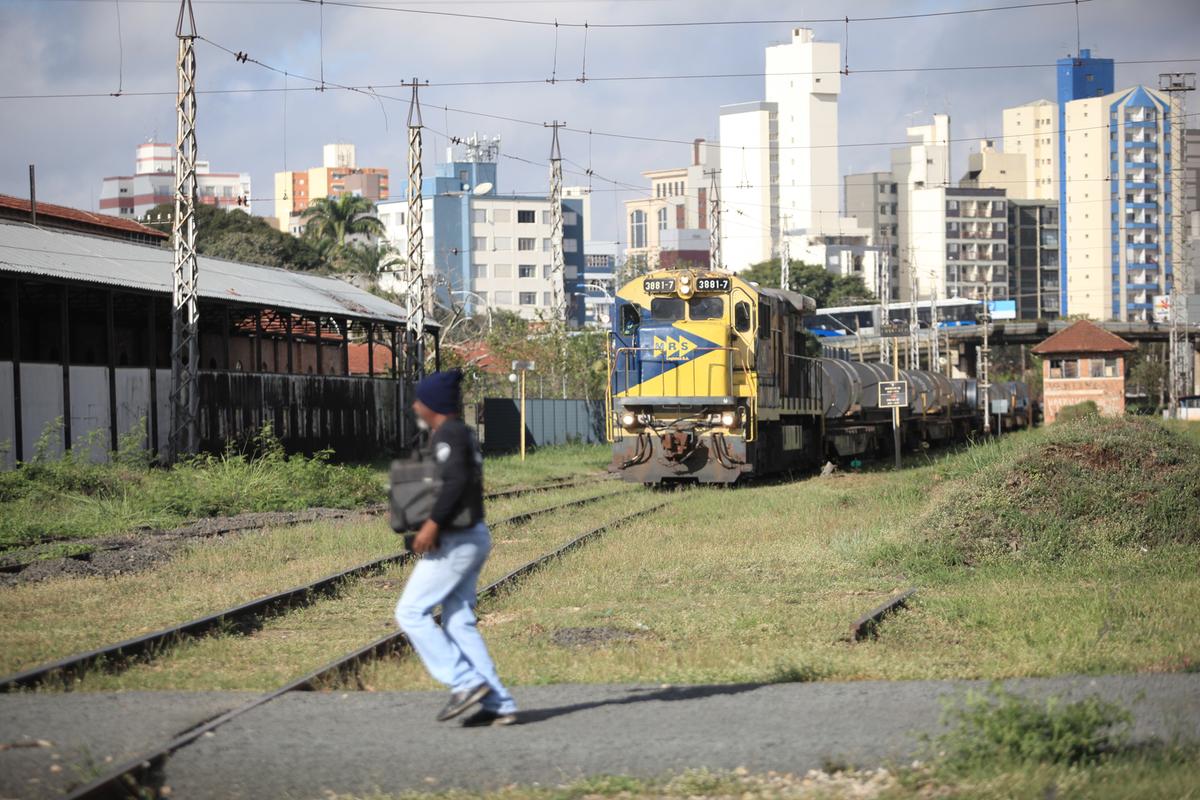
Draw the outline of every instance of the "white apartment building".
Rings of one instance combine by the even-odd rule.
[[[175,149],[172,144],[150,141],[136,146],[135,169],[132,175],[105,177],[103,181],[99,202],[100,213],[140,220],[146,213],[157,205],[175,202]],[[197,198],[200,203],[250,212],[251,180],[249,173],[231,173],[213,172],[208,161],[197,161]]]
[[[934,114],[931,124],[906,128],[908,144],[900,148],[893,148],[891,152],[891,171],[898,188],[896,210],[899,232],[898,243],[900,268],[898,277],[899,299],[910,300],[911,284],[909,269],[914,260],[917,247],[917,217],[921,212],[914,209],[914,193],[925,188],[950,187],[950,117],[946,114]],[[935,220],[928,223],[927,228],[937,228]]]
[[[778,117],[777,147],[780,213],[788,229],[819,235],[836,229],[839,217],[838,99],[840,91],[840,45],[835,42],[817,42],[811,29],[792,29],[790,41],[766,47],[764,101],[775,104]]]
[[[776,104],[764,101],[756,101],[721,107],[719,134],[722,167],[719,178],[721,210],[721,243],[722,267],[737,271],[771,258],[776,254],[780,228],[778,200],[779,166],[777,149],[778,119]],[[632,236],[629,243],[631,249],[637,242]]]
[[[1153,320],[1156,303],[1171,291],[1174,265],[1171,243],[1171,185],[1172,153],[1179,152],[1179,128],[1173,129],[1168,117],[1169,101],[1165,96],[1140,85],[1103,96],[1070,101],[1065,108],[1066,198],[1066,292],[1069,312],[1100,320]]]
[[[1023,105],[1004,109],[1002,115],[1003,152],[1010,154],[1020,154],[1026,156],[1024,183],[1012,183],[1005,186],[1010,198],[1032,200],[1058,200],[1059,167],[1058,162],[1058,104],[1049,100],[1041,99]]]
[[[982,300],[1003,300],[1008,298],[1008,258],[1007,203],[1003,189],[948,187],[916,188],[911,194],[912,223],[911,256],[905,276],[915,275],[918,297],[958,297]],[[912,294],[908,286],[902,288],[906,299]]]

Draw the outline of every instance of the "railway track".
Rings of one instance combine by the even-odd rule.
[[[97,800],[101,799],[160,796],[155,786],[161,784],[162,770],[172,754],[223,725],[291,692],[316,690],[342,681],[366,662],[401,650],[408,645],[403,632],[395,631],[334,660],[266,694],[259,696],[176,735],[160,746],[120,765],[67,795],[68,800]],[[665,500],[616,518],[581,533],[554,549],[526,563],[479,590],[477,597],[482,600],[512,589],[529,575],[572,550],[610,530],[632,520],[643,517],[671,504],[674,500]]]
[[[88,670],[99,669],[112,673],[119,672],[139,662],[149,661],[184,640],[199,637],[219,629],[235,629],[244,634],[253,630],[268,616],[312,603],[319,598],[334,595],[347,581],[375,573],[389,566],[407,561],[412,554],[400,552],[363,563],[304,584],[252,600],[221,611],[124,641],[76,654],[0,678],[0,693],[30,688],[52,681],[61,681],[64,688],[70,689],[74,679]],[[625,493],[625,488],[606,493],[520,513],[492,523],[495,527],[519,523],[562,510],[580,507]]]
[[[260,512],[240,516],[253,518],[248,521],[240,521],[238,516],[198,520],[173,529],[120,533],[91,540],[61,535],[48,535],[31,540],[16,550],[23,551],[49,545],[72,543],[94,546],[88,551],[62,557],[86,562],[98,553],[129,548],[129,543],[119,538],[139,534],[143,535],[185,539],[202,539],[268,528],[284,527],[322,521],[338,521],[362,514],[375,515],[386,513],[387,505],[381,503],[355,509],[311,509],[295,512]],[[539,492],[583,486],[596,480],[607,480],[611,477],[605,474],[547,482],[543,484],[507,488],[485,493],[485,500],[501,499]],[[0,573],[19,574],[40,559],[7,560],[4,554],[0,553]]]

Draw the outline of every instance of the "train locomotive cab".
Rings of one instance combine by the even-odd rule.
[[[812,311],[812,301],[790,292],[777,292],[784,297],[769,297],[764,291],[726,271],[659,270],[635,279],[617,291],[608,355],[610,377],[605,428],[613,448],[612,469],[634,482],[694,481],[704,483],[735,483],[742,475],[774,470],[782,442],[777,435],[764,439],[764,420],[771,429],[778,420],[779,376],[771,349],[780,350],[783,330],[801,330],[800,318],[806,309]],[[804,441],[797,425],[791,436],[797,444]],[[819,400],[813,400],[813,410],[819,412]]]

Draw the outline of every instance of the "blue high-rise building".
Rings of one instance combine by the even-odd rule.
[[[1090,49],[1080,49],[1078,56],[1061,58],[1057,62],[1058,141],[1059,197],[1059,225],[1060,314],[1063,318],[1069,313],[1067,297],[1067,267],[1068,263],[1067,244],[1068,217],[1066,209],[1067,197],[1066,168],[1066,135],[1065,126],[1066,104],[1074,100],[1107,95],[1115,91],[1114,64],[1112,59],[1091,57]]]

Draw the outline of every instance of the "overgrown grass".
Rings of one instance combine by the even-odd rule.
[[[1064,563],[1094,554],[1114,557],[1179,545],[1193,547],[1200,544],[1200,446],[1153,419],[1130,417],[1112,419],[1086,415],[1071,422],[1058,423],[1024,437],[1007,437],[971,448],[960,458],[946,462],[939,475],[960,480],[945,492],[919,522],[917,542],[902,541],[885,548],[881,558],[901,563],[909,573],[923,574],[932,569],[977,565],[1000,560],[1015,560],[1028,565]]]
[[[250,512],[299,510],[314,507],[354,508],[383,500],[383,486],[369,468],[331,463],[329,450],[311,456],[287,455],[267,427],[247,452],[228,451],[220,456],[201,455],[166,469],[152,467],[132,448],[119,450],[107,463],[92,463],[87,446],[73,449],[60,458],[47,458],[44,446],[39,446],[33,459],[8,472],[0,472],[0,551],[52,538],[84,538],[147,527],[168,528],[196,518]]]
[[[528,452],[524,462],[518,454],[511,454],[488,457],[485,462],[485,482],[490,490],[539,484],[559,478],[568,478],[601,473],[611,460],[611,448],[606,445],[570,444],[542,447]]]

